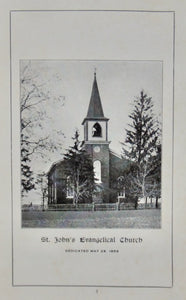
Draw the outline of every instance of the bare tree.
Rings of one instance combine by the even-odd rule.
[[[38,192],[41,198],[41,205],[44,212],[45,209],[45,200],[49,199],[48,198],[48,183],[47,174],[46,174],[43,172],[39,174],[37,174],[37,179],[35,184],[39,186]]]
[[[51,88],[59,78],[56,78],[56,75],[52,75],[50,80],[42,77],[42,71],[32,68],[32,62],[26,61],[21,61],[20,68],[20,118],[21,126],[20,130],[21,154],[21,171],[22,195],[35,188],[35,175],[33,171],[32,164],[37,158],[44,159],[49,159],[51,153],[58,150],[62,147],[63,134],[62,131],[52,127],[53,119],[54,115],[51,114],[52,110],[54,113],[59,111],[64,104],[64,96],[60,95],[55,95]]]

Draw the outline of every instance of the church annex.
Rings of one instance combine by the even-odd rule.
[[[124,196],[124,190],[118,190],[118,180],[122,175],[124,170],[127,166],[127,161],[123,159],[118,155],[111,151],[109,147],[110,141],[108,140],[109,120],[104,114],[100,96],[96,77],[96,73],[94,73],[94,78],[90,100],[87,114],[82,123],[84,127],[84,145],[85,149],[91,158],[93,163],[96,180],[97,192],[90,200],[91,202],[102,203],[117,202],[119,196]],[[64,165],[64,161],[60,160],[52,165],[48,173],[48,205],[59,204],[68,204],[72,203],[73,197],[73,189],[68,186],[69,179],[65,174]]]

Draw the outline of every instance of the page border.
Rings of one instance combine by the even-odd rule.
[[[11,165],[11,230],[12,258],[12,287],[89,287],[98,287],[121,288],[172,288],[174,285],[174,273],[173,269],[174,265],[173,254],[173,234],[174,230],[173,221],[173,198],[174,170],[174,119],[175,97],[175,86],[174,88],[175,80],[175,26],[176,28],[175,21],[175,14],[176,14],[174,10],[164,11],[160,10],[124,10],[94,9],[78,9],[50,10],[51,9],[45,10],[21,10],[9,10],[9,35],[10,51],[9,55],[10,59],[10,135],[11,159],[10,157]],[[111,286],[112,285],[14,285],[14,254],[13,231],[13,161],[12,140],[13,136],[12,135],[12,79],[12,31],[11,33],[12,28],[11,19],[12,13],[21,12],[64,12],[108,12],[131,12],[131,13],[135,12],[142,13],[171,13],[173,17],[173,58],[172,56],[173,62],[173,87],[172,94],[173,98],[172,103],[173,107],[172,112],[172,166],[172,186],[171,190],[172,194],[171,201],[171,260],[171,275],[172,283],[170,287],[166,286],[123,286],[119,285],[119,286],[115,285]]]

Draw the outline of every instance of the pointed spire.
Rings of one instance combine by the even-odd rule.
[[[87,114],[87,118],[100,118],[104,117],[103,109],[102,106],[99,92],[97,83],[96,74],[96,70],[95,68],[94,77],[94,81],[93,83],[91,96],[88,110]]]
[[[101,102],[101,100],[98,88],[96,76],[96,69],[95,67],[94,74],[94,78],[91,95],[90,101],[86,118],[83,120],[82,125],[83,125],[86,120],[103,120],[108,121],[109,119],[104,116],[103,110]]]

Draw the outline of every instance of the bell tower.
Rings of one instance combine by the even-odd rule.
[[[109,184],[109,172],[110,174],[109,165],[109,151],[108,130],[108,123],[109,119],[104,116],[101,100],[99,92],[98,87],[96,76],[96,72],[94,72],[94,78],[90,100],[87,115],[84,119],[82,123],[84,127],[84,135],[85,149],[91,157],[93,161],[94,168],[96,180],[97,185],[100,187],[100,191],[102,190],[98,196],[99,202],[106,201],[107,203],[109,196],[108,192]]]

